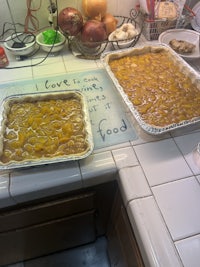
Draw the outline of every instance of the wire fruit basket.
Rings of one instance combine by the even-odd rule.
[[[100,42],[92,42],[92,46],[91,48],[91,43],[83,43],[80,38],[80,34],[74,37],[68,36],[67,35],[69,49],[72,53],[76,55],[76,57],[87,59],[99,59],[102,53],[109,47],[114,50],[121,49],[121,47],[120,43],[123,41],[128,41],[128,46],[126,47],[134,47],[135,45],[138,41],[141,35],[142,31],[142,27],[140,21],[142,20],[138,20],[140,16],[140,12],[134,9],[130,11],[130,17],[119,16],[115,16],[118,22],[117,28],[121,27],[122,25],[126,23],[130,23],[134,25],[135,29],[137,29],[138,33],[135,37],[129,40],[129,39],[117,41],[109,41],[108,39],[104,41]]]

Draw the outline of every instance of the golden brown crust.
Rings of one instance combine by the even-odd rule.
[[[83,108],[83,101],[79,94],[73,93],[66,93],[61,96],[58,94],[50,95],[52,94],[33,96],[31,97],[27,96],[16,98],[12,98],[5,102],[3,117],[2,132],[2,137],[0,141],[1,146],[0,161],[4,164],[12,162],[17,162],[21,163],[32,160],[35,161],[65,157],[80,156],[86,153],[90,148],[87,138],[87,133],[85,120],[85,116]]]
[[[107,59],[111,70],[117,79],[124,92],[132,103],[134,107],[138,112],[143,121],[152,126],[157,127],[165,127],[169,125],[175,124],[195,118],[200,117],[200,92],[199,83],[194,82],[194,78],[192,75],[188,75],[188,70],[180,64],[180,63],[169,49],[148,47],[134,49],[130,52],[120,53],[115,57],[114,54]]]

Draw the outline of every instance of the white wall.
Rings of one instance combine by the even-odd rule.
[[[12,22],[12,21],[9,10],[7,5],[7,1],[9,2],[9,6],[11,7],[11,11],[15,23],[20,23],[24,24],[25,19],[27,12],[26,4],[26,0],[4,0],[0,0],[0,33],[2,33],[3,24],[6,22]],[[129,16],[129,13],[130,9],[134,7],[137,0],[107,0],[108,4],[108,11],[112,13],[114,15],[120,15]],[[42,0],[42,5],[39,11],[32,13],[38,18],[40,27],[41,28],[48,26],[48,12],[49,0]],[[59,11],[64,8],[69,6],[70,7],[74,7],[80,10],[81,12],[81,0],[58,0],[58,9]],[[40,2],[40,0],[32,0],[32,4],[34,8],[38,7]]]
[[[9,10],[7,5],[7,1],[8,1],[11,8],[11,12],[15,23],[20,23],[24,24],[25,19],[27,12],[26,0],[4,0],[0,0],[0,36],[2,33],[3,26],[5,22],[12,22]],[[129,12],[140,0],[107,0],[108,6],[108,11],[114,15],[120,15],[129,16]],[[48,12],[49,0],[42,0],[42,6],[38,12],[33,12],[33,16],[35,14],[39,21],[39,25],[40,29],[49,26],[48,21]],[[58,0],[58,9],[59,11],[64,8],[68,6],[75,7],[81,11],[81,4],[82,0]],[[40,0],[32,0],[33,9],[39,7]],[[200,0],[187,0],[187,3],[192,7]]]

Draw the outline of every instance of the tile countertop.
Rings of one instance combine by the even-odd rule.
[[[63,163],[52,166],[33,167],[25,170],[6,171],[0,172],[0,209],[42,197],[61,193],[106,182],[117,177],[124,202],[134,231],[141,249],[142,255],[146,266],[157,267],[199,267],[200,259],[200,169],[194,161],[194,150],[200,139],[200,129],[187,129],[170,133],[158,138],[144,133],[133,120],[138,136],[137,140],[95,151],[91,156],[78,162],[71,162]],[[35,67],[11,69],[10,70],[0,69],[0,79],[1,83],[32,79],[78,71],[102,68],[100,61],[90,61],[75,58],[69,51],[65,50],[58,55],[47,58],[43,63]],[[9,67],[22,66],[40,61],[40,55],[33,59],[17,62],[8,54],[10,62]],[[195,66],[195,62],[190,62]]]

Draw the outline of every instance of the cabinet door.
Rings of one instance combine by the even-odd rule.
[[[96,238],[95,223],[94,224],[95,210],[86,212],[76,215],[72,216],[50,221],[49,222],[23,228],[17,230],[0,233],[0,265],[4,265],[26,260],[29,259],[51,253],[61,250],[84,244],[89,242],[93,242]]]
[[[110,258],[111,266],[116,267],[144,267],[144,266],[137,242],[133,233],[126,210],[124,206],[119,192],[117,192],[115,199],[111,216],[110,224],[108,230],[108,251]]]
[[[42,204],[34,205],[29,205],[28,207],[20,208],[12,211],[6,212],[0,212],[0,233],[3,232],[30,226],[35,224],[48,222],[48,221],[64,217],[71,216],[75,214],[83,212],[88,211],[95,208],[94,199],[95,192],[91,192],[87,193],[84,193],[62,199],[46,202]]]

